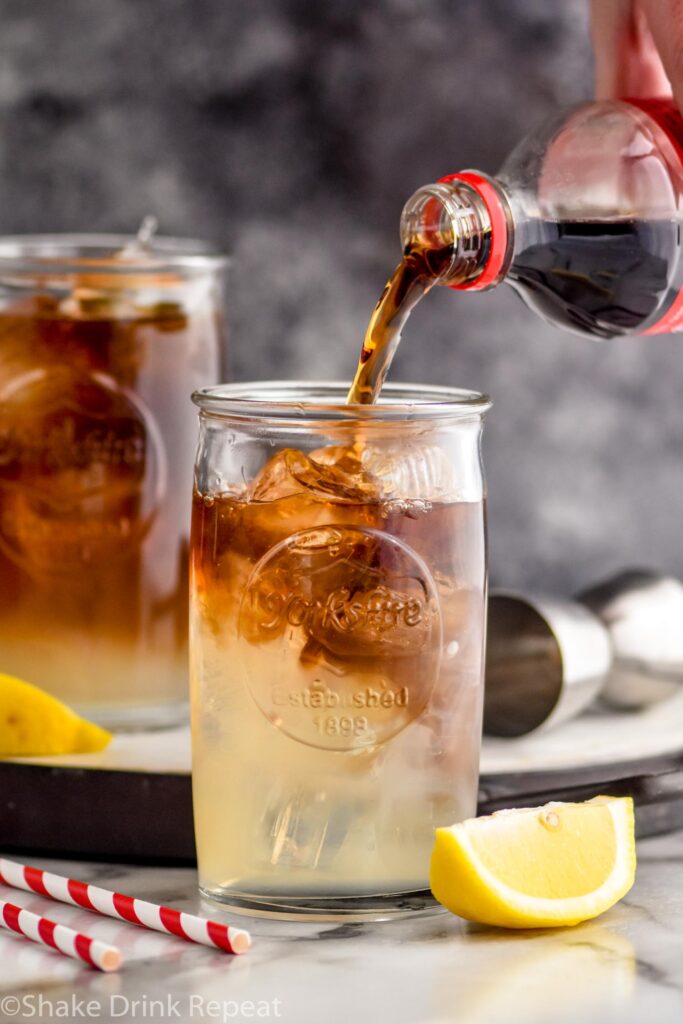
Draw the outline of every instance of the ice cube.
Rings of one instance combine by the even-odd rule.
[[[394,579],[366,565],[358,565],[358,578],[353,585],[343,583],[327,594],[326,602],[321,614],[312,620],[309,629],[312,637],[328,651],[337,656],[376,658],[396,658],[413,657],[427,645],[434,623],[434,612],[429,610],[421,582],[413,578]]]
[[[362,467],[374,482],[383,499],[397,499],[404,502],[417,499],[428,501],[452,499],[457,491],[457,481],[454,466],[440,446],[408,441],[406,442],[378,445],[369,444],[364,447],[360,459]]]
[[[377,528],[382,520],[373,482],[350,455],[347,460],[345,450],[334,449],[338,457],[330,457],[329,465],[293,449],[284,449],[269,460],[241,498],[233,503],[225,503],[231,520],[228,531],[230,546],[257,561],[276,545],[297,532],[325,527],[331,524],[352,524]]]
[[[281,543],[275,544],[255,567],[245,590],[240,619],[241,632],[252,642],[264,642],[281,635],[286,627],[301,628],[310,636],[314,638],[314,621],[326,614],[325,610],[337,592],[355,591],[363,586],[378,543],[374,536],[338,524],[333,526],[318,525],[290,534],[289,530]],[[245,514],[257,506],[245,507]],[[330,509],[327,504],[313,508]],[[308,514],[306,521],[309,525],[312,519]],[[266,506],[272,515],[273,506]]]
[[[248,496],[253,501],[274,501],[304,493],[321,500],[357,504],[377,497],[374,481],[351,451],[336,449],[329,450],[324,461],[318,460],[313,453],[309,456],[297,450],[289,448],[281,451],[266,464],[252,484]],[[332,451],[340,453],[338,459],[330,460]]]

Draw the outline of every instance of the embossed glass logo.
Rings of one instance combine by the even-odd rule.
[[[0,391],[0,546],[6,555],[22,567],[36,573],[59,573],[116,555],[140,542],[151,526],[165,490],[166,465],[163,444],[153,416],[138,397],[102,373],[87,373],[63,366],[39,368],[16,377]]]
[[[390,739],[418,717],[426,707],[438,676],[441,645],[441,619],[436,586],[423,559],[401,540],[373,529],[335,525],[299,531],[273,547],[255,566],[248,581],[240,608],[239,631],[245,642],[243,652],[251,694],[268,719],[290,737],[313,746],[341,751],[370,747]]]

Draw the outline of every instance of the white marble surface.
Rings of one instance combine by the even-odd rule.
[[[628,897],[599,920],[565,930],[512,933],[471,926],[445,913],[427,919],[371,925],[299,925],[247,920],[254,939],[251,951],[240,958],[224,955],[0,886],[0,895],[121,946],[126,960],[119,974],[104,976],[7,933],[0,933],[0,1020],[209,1021],[280,1020],[297,1024],[370,1024],[443,1024],[577,1024],[640,1024],[647,1020],[663,1024],[683,1021],[683,832],[640,842],[638,880]],[[37,865],[184,909],[200,910],[195,873],[190,869],[125,867],[42,860]]]

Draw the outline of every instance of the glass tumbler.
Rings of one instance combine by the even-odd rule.
[[[140,728],[173,724],[187,715],[187,597],[189,493],[194,451],[194,412],[188,393],[202,381],[219,378],[223,259],[198,242],[159,238],[147,243],[117,236],[30,236],[0,239],[0,669],[37,685],[109,728]]]
[[[479,394],[447,388],[387,385],[377,406],[344,405],[348,384],[231,384],[195,392],[200,418],[191,543],[191,683],[194,801],[200,884],[203,894],[245,912],[330,919],[377,919],[433,909],[427,878],[434,829],[475,814],[481,729],[487,569],[484,490],[479,440],[488,400]]]

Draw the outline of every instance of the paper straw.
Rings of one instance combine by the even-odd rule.
[[[71,958],[83,961],[90,966],[105,972],[116,971],[120,965],[122,958],[118,949],[65,926],[8,902],[0,900],[0,927],[13,931],[36,943],[49,947]]]
[[[34,893],[104,915],[234,954],[244,953],[251,946],[251,938],[247,931],[118,893],[5,859],[0,857],[0,883]]]

